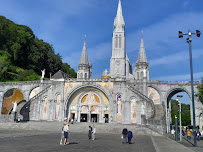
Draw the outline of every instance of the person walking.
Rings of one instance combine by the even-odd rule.
[[[127,143],[127,135],[128,131],[126,125],[122,132],[123,140],[123,144]]]
[[[198,139],[199,142],[200,140],[200,138],[201,134],[199,130],[198,130],[196,134],[196,135]]]
[[[89,126],[89,129],[88,136],[90,140],[92,136],[92,128],[93,127]]]
[[[189,129],[188,128],[187,134],[187,138],[190,139],[191,139],[191,133]]]
[[[95,140],[95,136],[96,130],[95,126],[93,124],[92,131],[92,140]]]
[[[132,144],[131,140],[133,136],[133,135],[132,131],[128,131],[128,135],[127,133],[128,139],[128,143],[131,144]]]
[[[68,134],[70,134],[69,127],[69,125],[68,124],[64,124],[63,133],[64,131],[64,145],[68,144],[67,140],[68,138]]]
[[[173,136],[174,138],[175,132],[174,127],[171,131],[172,138]]]

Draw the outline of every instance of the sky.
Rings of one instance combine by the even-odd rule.
[[[88,58],[93,65],[92,74],[92,78],[100,78],[105,69],[110,70],[110,60],[112,53],[112,45],[113,23],[117,12],[118,0],[16,0],[0,0],[0,15],[4,16],[18,24],[29,26],[37,37],[53,45],[54,51],[62,56],[63,62],[67,62],[76,72],[79,63],[84,41],[86,35]],[[178,37],[178,31],[182,31],[183,33],[187,33],[189,28],[193,33],[197,30],[203,31],[203,0],[121,0],[124,19],[125,21],[126,51],[132,65],[133,69],[138,56],[142,32],[143,29],[143,36],[146,53],[149,64],[150,76],[150,80],[186,81],[190,80],[190,71],[189,46],[186,42],[187,35],[180,39]],[[203,75],[203,44],[203,38],[193,35],[192,47],[194,80],[200,80]]]

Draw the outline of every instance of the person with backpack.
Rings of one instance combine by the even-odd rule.
[[[131,140],[133,136],[133,135],[132,131],[128,131],[128,135],[127,133],[128,139],[128,143],[131,144],[132,144]]]

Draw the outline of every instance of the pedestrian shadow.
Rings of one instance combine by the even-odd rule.
[[[74,144],[79,144],[76,142],[70,142],[69,145]]]
[[[193,146],[195,145],[188,139],[184,137],[183,139],[184,139],[190,144]]]

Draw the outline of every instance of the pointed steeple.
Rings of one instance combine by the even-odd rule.
[[[128,59],[127,51],[126,53],[126,61],[129,61],[129,57]]]
[[[88,64],[88,59],[86,45],[86,41],[85,39],[82,52],[80,60],[80,63],[78,64]]]
[[[117,11],[117,14],[114,21],[114,26],[119,25],[125,25],[124,19],[122,13],[121,1],[119,0]]]
[[[144,46],[143,37],[142,35],[141,41],[139,54],[138,61],[137,59],[136,63],[144,62],[147,63],[147,60]]]

